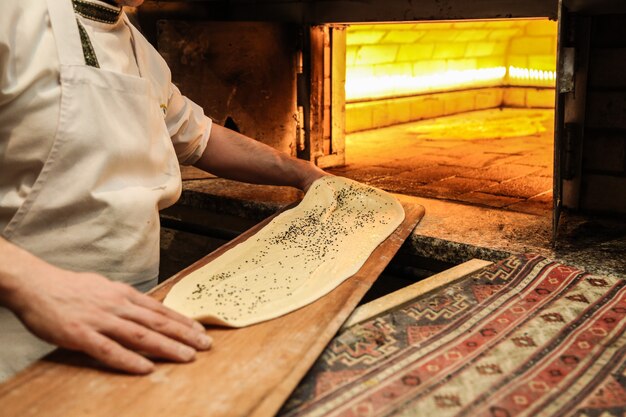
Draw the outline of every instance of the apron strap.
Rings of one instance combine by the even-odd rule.
[[[96,54],[90,39],[86,30],[78,18],[76,20],[78,27],[80,35],[83,53],[84,59],[86,65],[94,67],[99,68],[99,65]]]
[[[84,65],[85,61],[81,40],[71,0],[47,0],[49,14],[53,33],[55,37],[60,63],[63,65]]]

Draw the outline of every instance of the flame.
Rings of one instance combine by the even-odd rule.
[[[376,99],[414,95],[473,87],[498,86],[506,84],[507,77],[516,84],[533,85],[554,85],[556,77],[556,71],[543,70],[528,68],[508,67],[500,66],[490,68],[448,71],[417,76],[403,75],[361,76],[348,74],[345,85],[347,101],[358,101],[368,99]]]
[[[508,72],[509,78],[518,81],[526,81],[555,84],[554,83],[556,80],[556,71],[542,70],[527,68],[519,68],[514,66],[510,66]]]
[[[482,86],[489,85],[504,79],[507,72],[506,67],[494,67],[492,68],[448,71],[417,76],[401,75],[369,76],[347,76],[346,83],[346,99],[352,101],[365,99],[412,95],[472,86]]]

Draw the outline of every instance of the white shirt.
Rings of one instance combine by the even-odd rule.
[[[28,195],[50,151],[58,122],[61,93],[59,78],[59,60],[45,0],[3,0],[3,11],[0,15],[0,231],[3,230]],[[190,165],[196,162],[205,150],[212,123],[200,107],[182,95],[176,86],[169,82],[170,95],[166,110],[165,121],[180,163]],[[76,15],[88,33],[101,69],[135,76],[140,75],[134,53],[130,30],[121,18],[114,24],[102,23]],[[105,3],[94,0],[88,0],[103,7],[112,7]],[[133,122],[128,120],[120,120],[120,124]],[[101,136],[106,141],[106,131]]]

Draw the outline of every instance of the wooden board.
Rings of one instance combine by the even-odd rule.
[[[461,264],[455,266],[401,289],[374,300],[355,309],[342,326],[341,331],[360,323],[380,314],[405,304],[430,291],[468,276],[492,264],[492,262],[479,259],[472,259]]]
[[[214,347],[209,351],[199,353],[195,362],[188,364],[159,363],[155,372],[147,376],[131,376],[98,369],[90,360],[79,354],[65,351],[58,351],[38,362],[0,387],[0,408],[2,417],[17,416],[59,417],[76,416],[174,416],[178,417],[197,416],[273,416],[397,251],[424,214],[424,207],[403,202],[406,216],[404,221],[389,238],[378,247],[359,271],[329,294],[314,303],[280,318],[241,329],[208,328],[208,333],[214,338]],[[225,246],[219,249],[157,287],[151,294],[161,301],[173,284],[187,274],[209,262],[229,248],[253,235],[271,219],[268,219]]]

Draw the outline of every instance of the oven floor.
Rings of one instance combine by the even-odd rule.
[[[328,170],[335,174],[345,176],[393,192],[420,197],[440,199],[549,217],[552,209],[552,190],[554,119],[554,111],[547,109],[511,109],[507,108],[472,112],[350,134],[346,138],[346,166]]]

